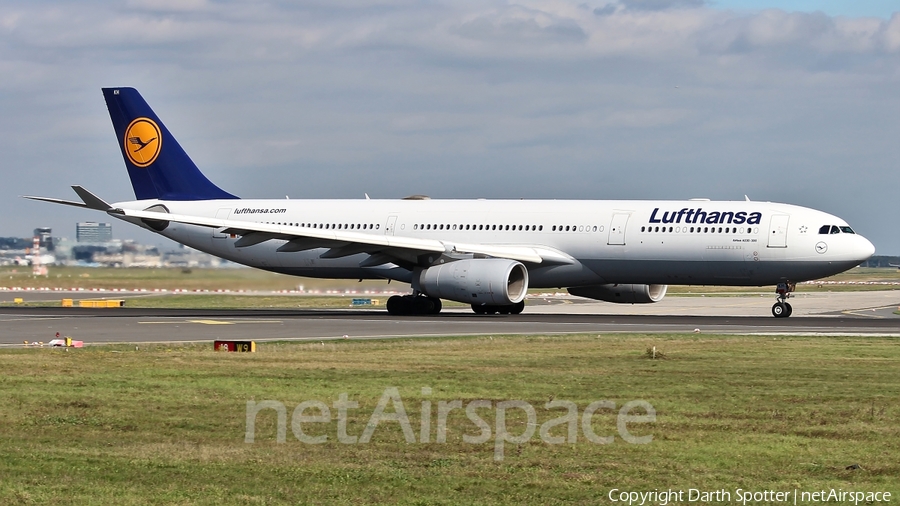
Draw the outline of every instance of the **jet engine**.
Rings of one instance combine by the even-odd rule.
[[[568,292],[573,295],[607,302],[618,303],[653,303],[658,302],[663,299],[667,291],[667,285],[623,284],[608,284],[604,285],[598,285],[575,287],[568,288]]]
[[[524,265],[515,260],[499,259],[477,259],[461,260],[433,266],[416,272],[413,279],[413,287],[430,296],[471,304],[506,305],[516,304],[524,300],[528,287],[528,272]]]

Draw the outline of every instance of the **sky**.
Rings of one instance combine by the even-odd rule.
[[[283,1],[129,0],[120,3],[6,0],[0,8],[0,236],[30,236],[34,227],[52,226],[55,236],[74,238],[75,221],[112,221],[114,237],[160,243],[157,237],[100,213],[20,199],[21,194],[78,199],[68,186],[79,183],[108,201],[131,200],[133,194],[100,89],[107,86],[136,86],[202,171],[223,189],[247,198],[396,198],[418,193],[438,198],[703,199],[787,202],[839,215],[876,245],[876,254],[900,255],[898,227],[900,175],[900,13],[887,2],[705,0],[490,1],[326,0],[295,3]]]

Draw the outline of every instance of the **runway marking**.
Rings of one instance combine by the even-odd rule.
[[[745,335],[760,336],[767,336],[810,337],[900,337],[900,334],[896,333],[876,333],[854,332],[838,332],[830,331],[828,332],[756,332],[747,334]]]
[[[35,317],[22,318],[4,319],[0,319],[0,322],[30,321],[54,320],[64,319],[64,316],[58,317],[48,317],[44,316],[40,317]]]
[[[230,321],[214,320],[179,320],[175,321],[139,321],[138,324],[177,324],[190,323],[208,325],[222,325],[245,324],[280,324],[284,322],[281,320],[234,320]]]
[[[892,309],[898,306],[896,304],[892,304],[884,306],[871,308],[865,308],[852,310],[848,310],[842,311],[843,314],[873,318],[882,319],[886,318],[885,316],[869,314],[872,312],[880,310]]]

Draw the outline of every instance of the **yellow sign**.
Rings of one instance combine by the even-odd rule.
[[[161,150],[161,132],[157,124],[149,118],[142,117],[134,120],[130,123],[125,132],[124,145],[125,151],[130,161],[135,165],[142,168],[147,167],[155,161]]]

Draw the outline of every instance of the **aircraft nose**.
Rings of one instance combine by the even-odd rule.
[[[860,241],[857,247],[858,257],[860,258],[860,262],[864,261],[870,258],[875,252],[875,246],[867,239],[861,236],[859,236]]]

